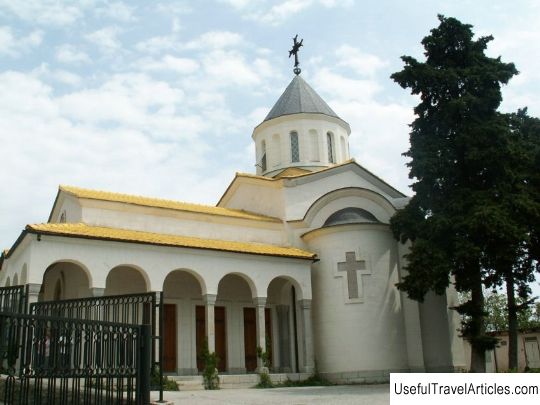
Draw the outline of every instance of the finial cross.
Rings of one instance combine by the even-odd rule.
[[[299,65],[298,54],[299,50],[303,45],[303,39],[301,39],[299,43],[297,40],[298,36],[298,33],[293,39],[293,46],[291,50],[289,52],[289,59],[293,54],[295,58],[294,70],[293,68],[293,70],[296,75],[300,74],[301,70],[298,66]]]

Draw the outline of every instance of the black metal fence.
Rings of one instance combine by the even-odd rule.
[[[152,372],[158,373],[157,384],[151,388],[160,391],[159,400],[163,400],[163,379],[162,362],[163,350],[161,337],[163,334],[162,313],[162,292],[152,292],[147,293],[70,299],[66,300],[37,302],[30,305],[30,314],[43,315],[58,317],[99,321],[116,322],[132,325],[149,324],[152,337],[151,366]]]
[[[149,385],[150,377],[151,325],[134,325],[111,322],[38,315],[26,315],[4,312],[0,312],[0,393],[5,404],[148,404],[150,389]]]
[[[0,312],[15,313],[24,314],[27,312],[27,308],[28,286],[14,286],[10,287],[0,287]]]
[[[159,336],[162,336],[162,292],[98,297],[32,303],[28,307],[28,286],[0,287],[0,403],[13,404],[147,404],[149,400],[151,370],[159,372],[159,384],[152,389],[160,389],[160,400],[163,400],[161,359],[163,350]]]

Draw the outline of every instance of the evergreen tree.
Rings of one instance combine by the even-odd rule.
[[[534,299],[530,297],[529,284],[534,281],[534,274],[538,269],[538,262],[536,242],[534,236],[540,221],[540,191],[534,179],[538,176],[538,167],[535,163],[540,151],[540,120],[528,117],[526,108],[508,116],[508,131],[500,148],[504,153],[504,157],[499,164],[500,172],[494,184],[494,193],[483,209],[490,213],[486,217],[486,249],[482,265],[493,271],[486,281],[488,287],[505,283],[507,308],[507,319],[509,338],[508,352],[510,369],[518,369],[518,330],[522,316],[529,308]]]
[[[411,158],[409,178],[416,180],[412,186],[415,193],[407,206],[393,217],[391,224],[395,235],[403,242],[410,239],[413,243],[408,257],[407,274],[397,286],[412,298],[421,301],[430,289],[442,295],[453,278],[455,287],[459,292],[470,292],[470,300],[455,308],[468,319],[462,326],[463,336],[471,342],[471,371],[480,372],[485,371],[485,350],[493,347],[496,341],[485,333],[485,320],[483,286],[493,274],[483,266],[487,236],[492,212],[484,208],[494,195],[504,153],[508,130],[507,118],[496,111],[502,101],[501,85],[507,83],[517,72],[513,64],[503,62],[498,58],[490,58],[484,53],[491,36],[473,39],[472,27],[455,19],[439,16],[440,25],[421,41],[425,50],[425,63],[408,56],[401,57],[405,64],[402,71],[393,74],[392,78],[404,88],[410,88],[412,93],[420,96],[420,102],[414,109],[416,117],[411,126],[410,149],[404,155]]]

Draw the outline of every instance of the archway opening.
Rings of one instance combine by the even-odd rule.
[[[185,375],[197,374],[203,367],[199,354],[202,350],[205,334],[205,323],[196,317],[197,313],[196,308],[201,306],[203,287],[200,280],[190,270],[175,270],[168,274],[164,281],[163,286],[164,306],[163,304],[164,331],[163,336],[164,350],[163,371]]]
[[[256,346],[256,336],[252,333],[257,330],[251,327],[251,317],[245,314],[253,309],[253,298],[256,294],[253,281],[246,276],[237,274],[228,274],[219,281],[215,309],[215,344],[216,352],[220,360],[218,369],[222,371],[236,372],[255,371],[251,366],[254,360],[256,368],[257,359]]]
[[[116,295],[135,294],[146,293],[148,289],[146,278],[142,270],[139,269],[132,266],[122,265],[123,266],[118,266],[112,269],[107,276],[106,280],[105,295]]]
[[[40,293],[42,301],[46,301],[72,299],[86,297],[90,296],[90,280],[86,269],[81,265],[71,262],[56,262],[48,267],[44,274]]]
[[[300,298],[302,294],[298,283],[294,280],[284,276],[274,278],[270,283],[267,290],[267,305],[272,312],[272,349],[272,361],[273,369],[279,372],[295,372],[299,370],[298,357],[298,345],[297,302]]]

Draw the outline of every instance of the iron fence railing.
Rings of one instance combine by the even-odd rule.
[[[16,313],[23,314],[27,313],[27,308],[28,286],[24,286],[0,287],[0,312]]]
[[[149,404],[150,382],[151,325],[138,325],[62,317],[37,315],[28,315],[0,312],[0,394],[4,404],[135,404]]]
[[[146,293],[83,298],[54,301],[43,301],[30,304],[30,314],[100,321],[118,322],[132,325],[149,324],[152,336],[151,365],[152,372],[159,372],[158,385],[151,388],[160,391],[159,398],[163,401],[163,372],[162,368],[163,348],[161,336],[163,335],[163,314],[162,307],[163,297],[162,292],[152,292]]]

